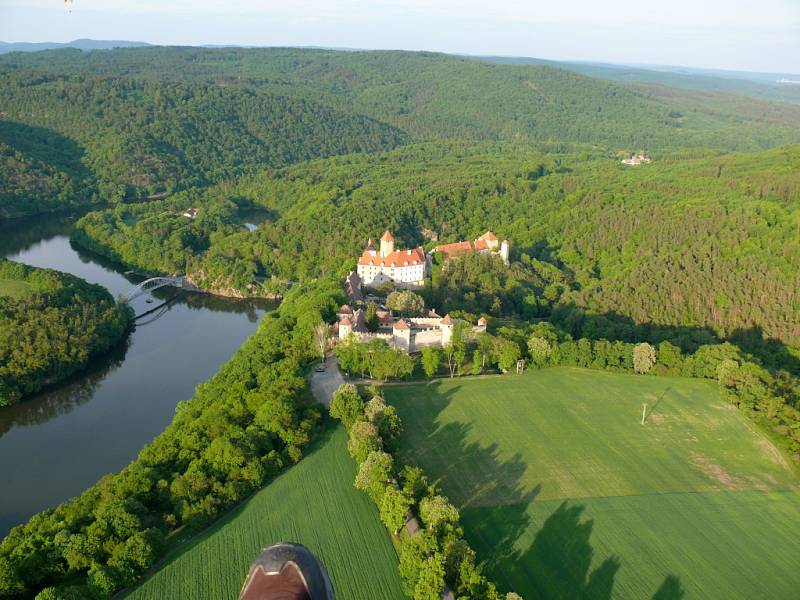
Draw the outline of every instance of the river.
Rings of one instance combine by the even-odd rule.
[[[182,292],[172,303],[141,319],[127,340],[111,353],[94,361],[88,370],[14,406],[0,408],[0,538],[35,513],[80,493],[106,474],[115,472],[130,462],[139,450],[170,423],[177,402],[192,396],[195,386],[211,377],[255,329],[269,307],[267,303],[224,299],[207,295]],[[104,286],[115,296],[128,291],[139,280],[125,275],[125,268],[71,245],[67,234],[73,219],[65,217],[43,217],[0,224],[0,255],[34,266],[58,269]],[[163,288],[132,302],[137,315],[154,308],[176,293],[169,288]]]

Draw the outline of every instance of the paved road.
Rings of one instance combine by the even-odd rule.
[[[329,408],[333,393],[345,382],[338,368],[338,360],[334,357],[330,357],[325,360],[326,370],[323,372],[312,371],[310,384],[312,392],[317,399],[327,407]]]

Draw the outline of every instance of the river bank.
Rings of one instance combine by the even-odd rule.
[[[261,301],[240,301],[185,291],[161,312],[140,320],[125,342],[89,363],[87,369],[13,406],[0,408],[0,471],[7,493],[0,495],[0,536],[41,509],[53,506],[83,491],[104,475],[122,468],[171,421],[177,403],[192,396],[197,385],[212,376],[256,329],[261,318],[275,304]],[[76,215],[50,218],[22,219],[0,224],[0,255],[25,264],[56,269],[104,286],[115,297],[129,291],[140,279],[125,274],[126,268],[71,244],[68,234]],[[174,293],[167,288],[153,292],[151,299],[160,304]],[[151,308],[144,295],[133,302],[137,314]]]

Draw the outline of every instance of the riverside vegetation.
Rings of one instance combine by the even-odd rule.
[[[12,404],[48,385],[64,379],[85,367],[91,359],[119,343],[124,337],[132,324],[132,313],[129,307],[117,303],[103,287],[90,284],[74,276],[47,269],[38,269],[0,258],[0,406]]]
[[[195,397],[179,404],[173,422],[122,471],[104,478],[76,498],[35,516],[27,523],[15,528],[0,544],[0,596],[32,595],[42,590],[41,598],[106,597],[135,582],[164,552],[176,531],[195,531],[250,494],[289,465],[301,460],[303,449],[319,430],[321,411],[311,397],[302,372],[303,365],[315,356],[311,340],[314,326],[325,317],[329,319],[342,299],[337,282],[318,282],[313,288],[300,288],[288,295],[280,309],[263,320],[258,330],[210,381],[198,387]]]

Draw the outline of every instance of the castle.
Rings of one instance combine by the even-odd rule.
[[[424,317],[397,317],[389,310],[380,310],[376,312],[379,322],[378,331],[370,332],[366,326],[364,309],[354,309],[344,304],[337,313],[338,321],[334,327],[340,341],[352,334],[360,341],[365,342],[374,339],[383,339],[392,347],[408,353],[416,352],[427,346],[446,346],[451,340],[454,327],[459,320],[449,316],[441,317],[432,310]],[[481,333],[486,331],[487,321],[482,317],[472,329],[472,333]]]
[[[392,234],[387,229],[381,238],[379,251],[375,249],[371,237],[357,264],[357,274],[364,286],[374,288],[389,282],[400,289],[413,289],[422,287],[431,270],[432,254],[439,252],[445,260],[473,252],[484,254],[497,254],[508,266],[510,245],[507,239],[500,242],[492,231],[488,231],[472,242],[463,241],[435,246],[427,256],[422,247],[396,251]]]
[[[508,240],[499,241],[495,234],[491,231],[488,231],[472,242],[463,241],[447,244],[439,245],[431,250],[431,255],[435,252],[440,252],[445,260],[473,252],[483,254],[498,254],[505,264],[509,265],[509,256],[510,244]]]
[[[368,287],[378,287],[385,283],[391,283],[400,288],[411,289],[423,287],[425,278],[428,274],[430,265],[422,247],[405,250],[394,250],[394,239],[391,233],[387,230],[380,239],[380,250],[375,250],[371,238],[358,261],[357,273],[364,285]]]

